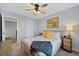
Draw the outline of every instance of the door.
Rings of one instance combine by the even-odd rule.
[[[2,17],[0,13],[0,41],[2,41]]]

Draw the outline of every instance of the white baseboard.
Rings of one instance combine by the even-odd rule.
[[[77,49],[72,48],[72,50],[77,51],[75,52],[79,52],[79,50]]]

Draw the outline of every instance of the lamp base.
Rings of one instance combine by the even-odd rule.
[[[69,32],[67,36],[68,38],[72,36],[71,35]]]

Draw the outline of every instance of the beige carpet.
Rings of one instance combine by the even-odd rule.
[[[59,50],[56,54],[55,56],[79,56],[79,52],[72,51],[72,53],[70,53],[66,51],[62,50],[64,49],[59,49]]]

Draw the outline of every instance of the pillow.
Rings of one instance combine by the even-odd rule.
[[[53,32],[49,31],[45,31],[44,33],[43,31],[43,37],[47,38],[51,38],[53,36]]]
[[[35,56],[46,56],[46,54],[42,52],[37,52],[32,54]]]
[[[56,39],[60,39],[60,34],[61,33],[57,32],[55,34],[54,32],[53,38]]]

